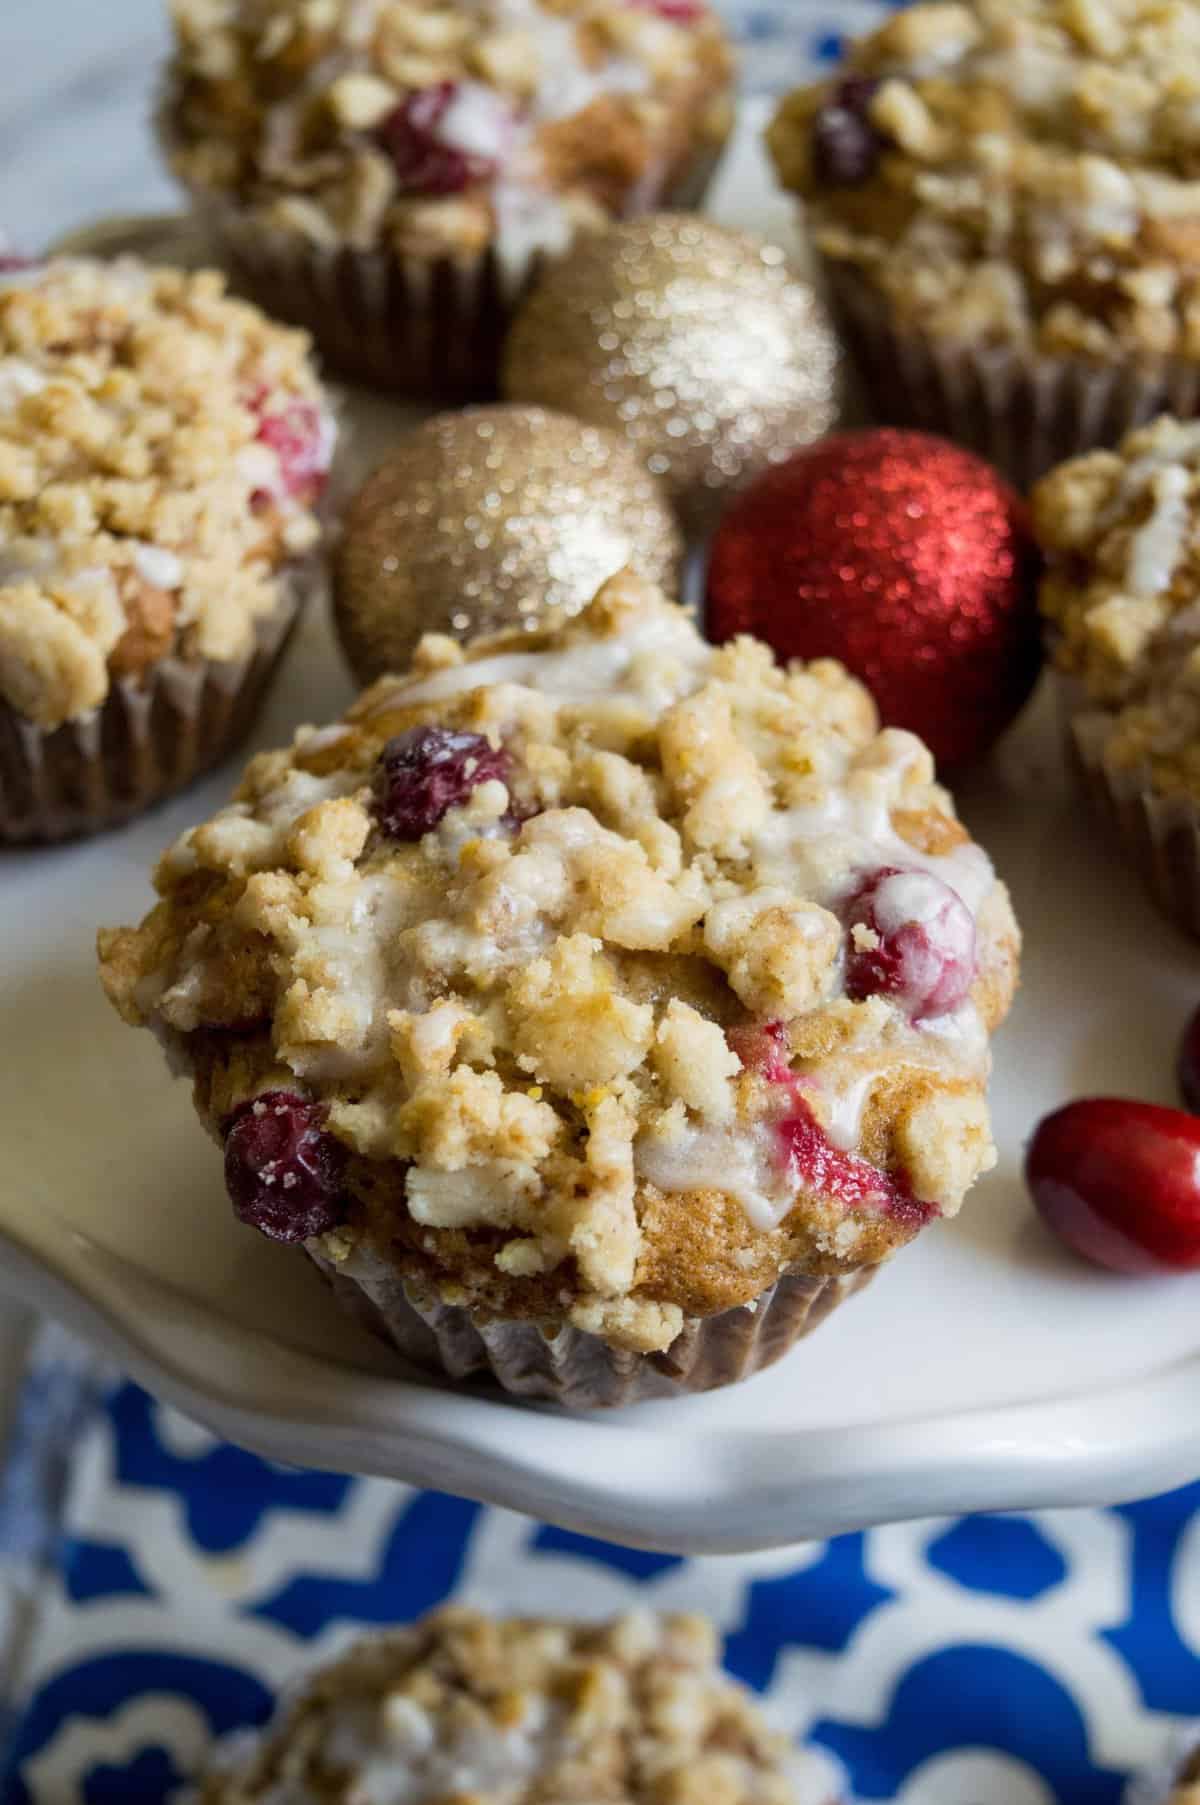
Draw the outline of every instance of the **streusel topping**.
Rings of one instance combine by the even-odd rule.
[[[239,658],[251,644],[254,621],[277,606],[279,567],[312,547],[319,533],[313,508],[329,467],[335,429],[307,358],[306,336],[275,326],[255,308],[226,298],[222,276],[149,269],[133,260],[62,259],[0,275],[0,697],[46,729],[80,716],[103,701],[114,678],[136,677],[168,653],[221,660]]]
[[[489,246],[518,261],[532,249],[563,250],[574,230],[648,203],[699,147],[719,143],[728,129],[731,62],[720,25],[704,0],[338,0],[238,0],[216,8],[207,0],[172,0],[178,45],[162,120],[175,173],[194,190],[234,198],[271,226],[328,246],[388,247],[419,255]]]
[[[308,1236],[343,1179],[314,1180],[318,1128],[349,1152],[347,1218],[323,1234],[323,1252],[340,1261],[383,1249],[407,1271],[517,1312],[556,1314],[639,1347],[669,1345],[683,1318],[755,1298],[791,1262],[833,1272],[882,1257],[940,1210],[950,1214],[994,1158],[985,1100],[989,1031],[1006,1012],[1015,978],[1016,925],[985,853],[969,840],[916,737],[879,727],[868,693],[833,661],[780,668],[762,643],[706,644],[685,613],[627,573],[608,583],[588,612],[555,634],[502,636],[466,651],[448,638],[425,638],[412,677],[378,683],[336,728],[302,732],[291,750],[256,758],[234,804],[167,852],[156,877],[163,900],[141,928],[102,936],[105,984],[126,1018],[165,1030],[198,1074],[201,1107],[226,1144],[240,1196],[266,1162],[289,1179]],[[276,1233],[277,1199],[241,1213]]]
[[[200,1805],[332,1804],[353,1798],[397,1805],[686,1805],[801,1805],[812,1798],[801,1757],[770,1729],[752,1698],[720,1671],[713,1627],[700,1617],[631,1614],[610,1625],[591,1627],[537,1620],[498,1621],[456,1606],[414,1627],[365,1640],[309,1681],[251,1758],[228,1774],[215,1773],[200,1787]]]
[[[1137,354],[1200,357],[1200,224],[1195,185],[1200,172],[1200,11],[1191,0],[976,0],[913,5],[853,47],[843,72],[786,100],[770,132],[771,145],[783,182],[806,197],[823,252],[862,271],[901,315],[933,334],[982,342],[1032,344],[1045,351],[1105,359]]]
[[[1069,462],[1048,475],[1033,493],[1035,529],[1049,559],[1040,602],[1051,627],[1054,658],[1059,669],[1079,682],[1084,700],[1095,711],[1084,729],[1102,735],[1107,759],[1119,768],[1147,770],[1161,793],[1200,796],[1200,425],[1164,418],[1129,435],[1117,451],[1099,451]]]

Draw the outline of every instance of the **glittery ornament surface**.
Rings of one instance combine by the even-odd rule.
[[[709,579],[709,633],[716,641],[747,631],[766,639],[782,657],[837,657],[870,686],[885,722],[917,732],[945,766],[963,765],[984,755],[1030,695],[1041,662],[1035,591],[1037,560],[1022,502],[989,465],[946,441],[911,431],[877,430],[835,436],[767,474],[730,512],[715,541]]]
[[[711,525],[729,496],[768,466],[827,431],[836,414],[838,354],[830,326],[811,287],[792,271],[781,248],[692,217],[659,214],[589,236],[542,276],[511,330],[504,362],[504,390],[513,400],[534,401],[623,432],[654,474],[663,477],[686,525],[696,533]]]
[[[538,408],[494,406],[434,416],[399,442],[350,503],[336,565],[335,614],[342,643],[355,674],[364,682],[405,666],[421,633],[436,631],[463,637],[524,625],[531,630],[584,608],[607,579],[629,563],[676,595],[684,545],[662,489],[623,442],[607,432]]]

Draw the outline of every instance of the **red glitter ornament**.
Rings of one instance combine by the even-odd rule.
[[[1040,669],[1041,649],[1035,592],[1038,558],[1022,501],[987,463],[952,443],[915,431],[880,429],[831,436],[770,471],[733,505],[715,539],[709,575],[708,631],[716,642],[746,631],[766,640],[782,658],[837,657],[871,688],[884,722],[920,734],[943,766],[960,766],[983,757],[1028,699]]]

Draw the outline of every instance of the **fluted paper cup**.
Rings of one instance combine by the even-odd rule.
[[[837,1307],[874,1277],[875,1266],[832,1278],[786,1273],[751,1308],[735,1307],[708,1318],[687,1318],[678,1339],[664,1352],[646,1355],[614,1347],[601,1337],[567,1326],[508,1319],[486,1320],[465,1306],[450,1304],[410,1282],[381,1258],[357,1251],[340,1267],[310,1249],[310,1254],[344,1307],[416,1367],[457,1380],[488,1379],[515,1396],[554,1402],[578,1410],[608,1408],[708,1391],[738,1382],[774,1364]]]
[[[1148,768],[1118,766],[1108,755],[1114,721],[1109,711],[1080,703],[1080,687],[1073,679],[1058,678],[1068,757],[1096,810],[1105,818],[1160,909],[1187,933],[1200,940],[1200,805],[1185,796],[1161,794]]]
[[[235,203],[195,187],[190,194],[200,224],[240,290],[274,317],[308,329],[327,367],[341,377],[412,400],[448,403],[493,399],[498,393],[501,352],[511,319],[547,259],[542,251],[501,258],[495,248],[438,257],[407,255],[388,249],[365,250],[317,245],[292,232],[269,228]],[[706,146],[669,180],[637,196],[638,213],[664,207],[692,209],[700,205],[715,174],[724,146]]]
[[[1023,492],[1060,462],[1086,451],[1119,443],[1126,433],[1168,411],[1185,419],[1200,414],[1200,363],[1169,359],[1108,364],[1081,358],[1055,357],[1002,345],[978,345],[933,336],[895,318],[887,301],[858,270],[832,259],[823,259],[822,270],[832,314],[859,374],[872,420],[882,424],[909,426],[941,434],[982,455]]]
[[[54,729],[42,728],[0,702],[0,844],[58,841],[114,828],[197,780],[236,748],[250,731],[305,601],[319,580],[316,561],[283,573],[277,607],[256,623],[253,646],[241,659],[225,661],[165,657],[141,677],[116,679],[103,703],[83,717]]]

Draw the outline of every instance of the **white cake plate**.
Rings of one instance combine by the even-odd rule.
[[[220,1434],[281,1462],[375,1474],[471,1496],[628,1544],[682,1553],[744,1552],[913,1516],[1112,1502],[1162,1491],[1200,1476],[1200,1280],[1126,1281],[1087,1267],[1055,1245],[1032,1214],[1021,1180],[1022,1146],[1040,1115],[1068,1098],[1103,1091],[1171,1102],[1174,1046],[1200,985],[1196,950],[1159,919],[1072,797],[1062,776],[1049,706],[1043,698],[962,797],[965,815],[1011,884],[1027,938],[1024,993],[998,1044],[994,1099],[1001,1162],[955,1223],[938,1225],[773,1370],[722,1394],[583,1419],[413,1377],[341,1315],[303,1255],[275,1248],[235,1223],[223,1197],[219,1156],[195,1124],[185,1086],[171,1083],[152,1038],[123,1028],[99,992],[92,949],[97,924],[136,920],[149,904],[148,868],[166,841],[220,804],[234,778],[232,769],[118,834],[64,849],[0,853],[0,1287],[15,1300],[54,1312],[117,1358],[138,1380]],[[256,743],[280,743],[300,721],[331,718],[352,693],[326,622],[314,617],[300,630]],[[725,190],[724,214],[763,222],[765,185],[747,143]],[[362,459],[396,428],[396,412],[374,405],[358,439]]]

